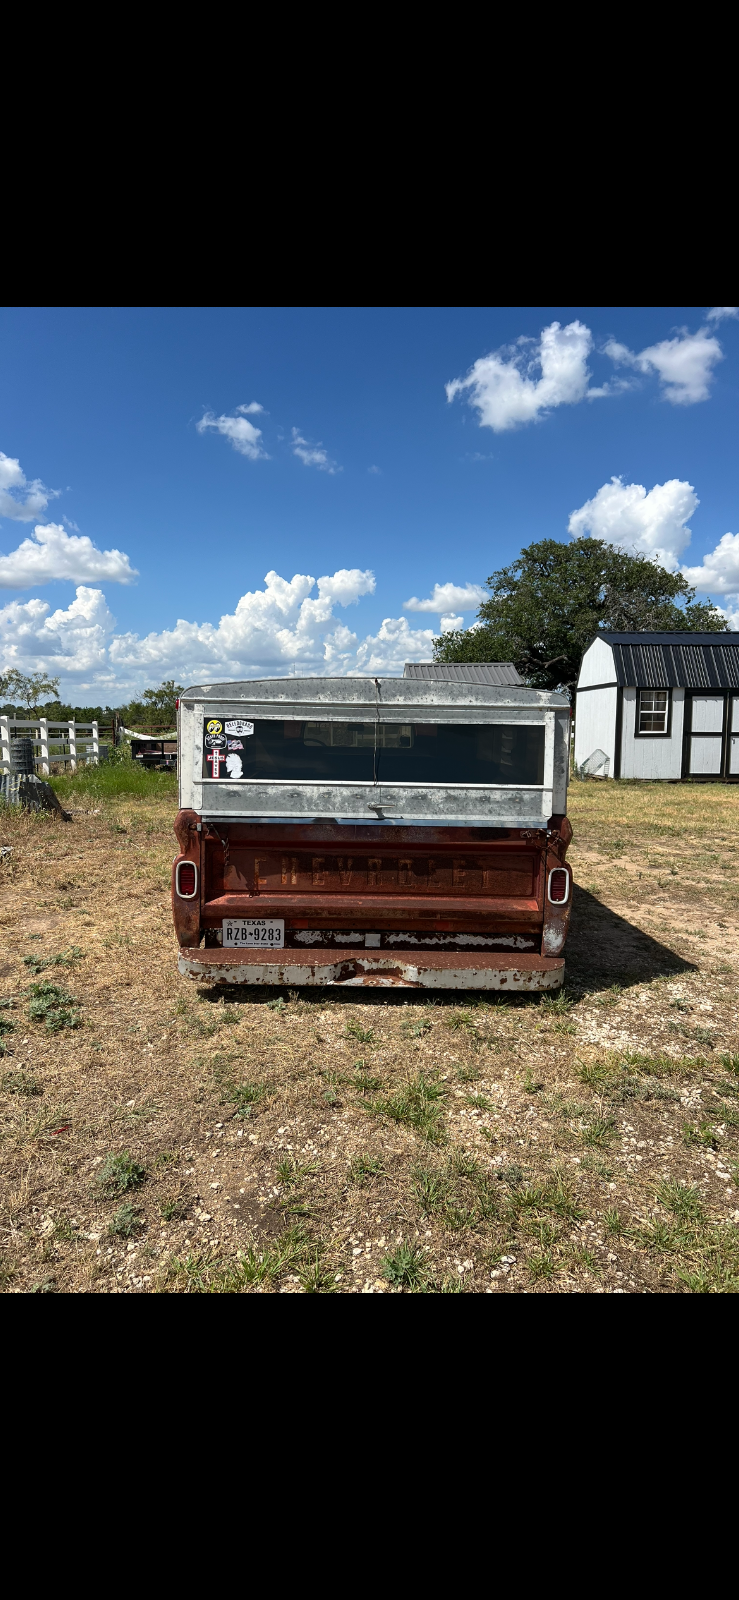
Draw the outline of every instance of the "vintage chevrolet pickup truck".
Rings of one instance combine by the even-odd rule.
[[[525,687],[496,668],[408,668],[402,678],[290,678],[203,685],[189,688],[178,703],[180,809],[174,825],[179,848],[172,874],[173,911],[181,974],[210,983],[411,987],[524,991],[560,987],[573,884],[566,854],[572,832],[565,812],[569,758],[569,707],[564,695]]]

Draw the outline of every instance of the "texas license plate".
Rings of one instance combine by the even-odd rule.
[[[224,948],[284,948],[284,919],[248,918],[246,919],[226,919],[222,923]]]

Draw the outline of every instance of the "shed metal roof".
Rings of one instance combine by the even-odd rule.
[[[480,684],[494,686],[525,686],[524,681],[511,662],[487,663],[462,663],[446,664],[421,662],[423,663],[404,663],[404,677],[417,680]]]
[[[666,688],[677,687],[712,690],[739,689],[739,633],[602,633],[597,636],[612,646],[617,680],[619,686],[635,686],[641,688]]]

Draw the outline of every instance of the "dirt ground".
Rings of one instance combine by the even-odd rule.
[[[2,1136],[0,1276],[5,1293],[409,1293],[732,1293],[739,1289],[739,832],[739,791],[735,787],[578,782],[569,791],[576,890],[565,993],[553,999],[363,992],[200,989],[178,976],[168,896],[175,799],[79,800],[70,822],[3,811],[0,824],[0,917],[0,1131]]]

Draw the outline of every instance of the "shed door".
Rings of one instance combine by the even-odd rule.
[[[729,775],[734,776],[739,776],[739,697],[733,696],[732,700],[729,763]]]
[[[720,776],[722,764],[722,740],[724,709],[724,695],[693,695],[692,700],[692,713],[689,774],[699,776]]]

